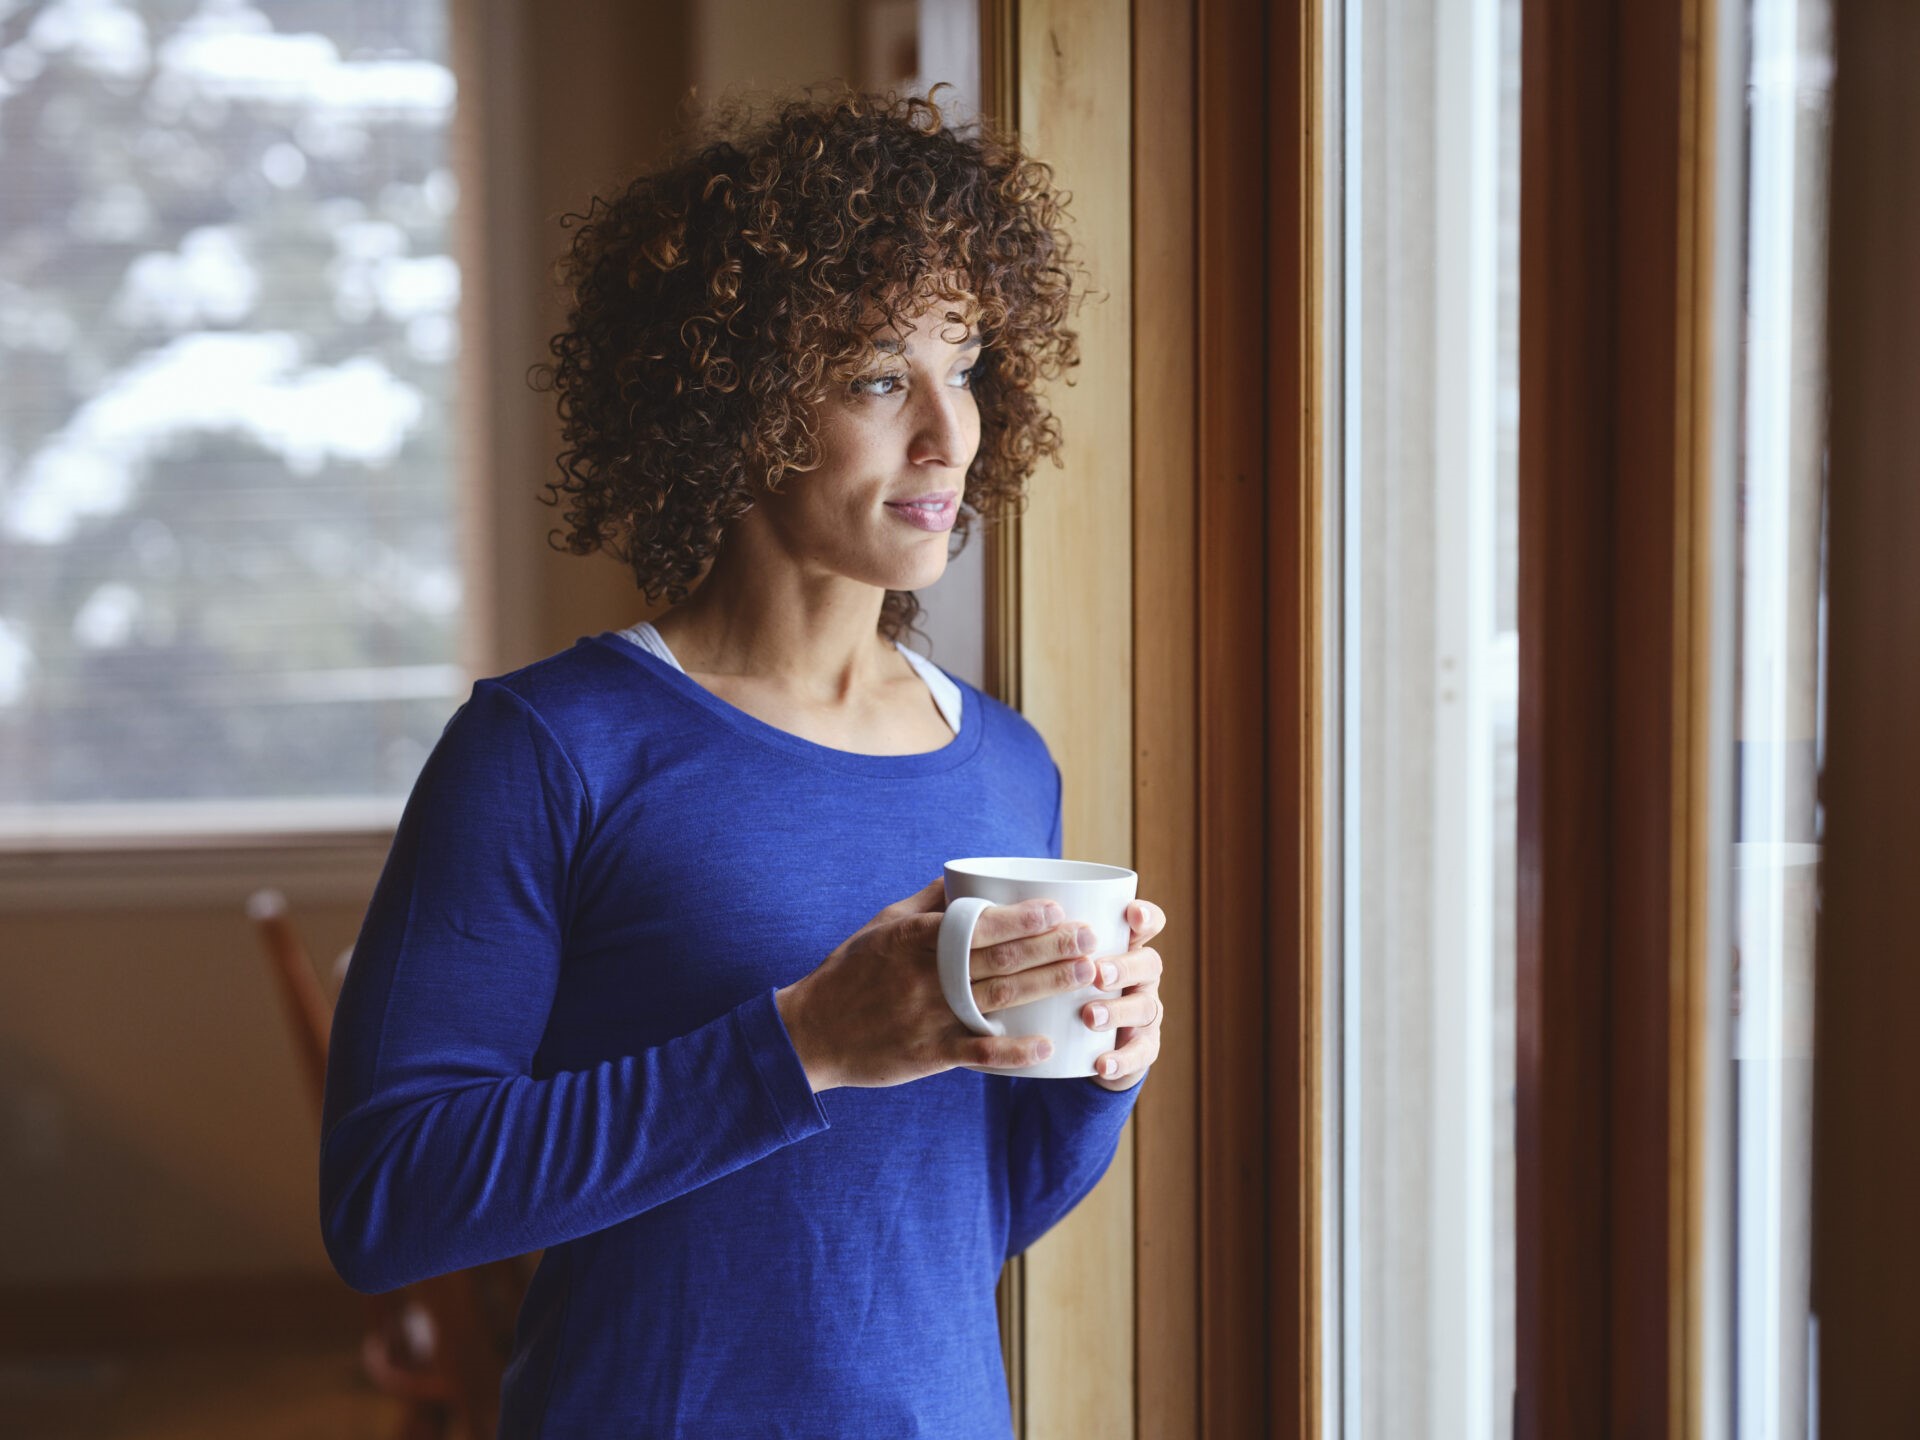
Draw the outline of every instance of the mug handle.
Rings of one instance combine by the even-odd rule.
[[[973,1032],[981,1035],[1004,1036],[1007,1032],[1004,1022],[989,1019],[979,1010],[971,989],[970,968],[971,943],[978,918],[993,902],[983,898],[968,896],[951,901],[942,920],[937,943],[938,972],[944,997],[955,1016]]]

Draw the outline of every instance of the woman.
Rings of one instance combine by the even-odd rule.
[[[1060,437],[1034,386],[1076,362],[1066,312],[1075,287],[1049,172],[996,133],[957,134],[928,100],[849,96],[790,105],[677,157],[582,216],[565,270],[576,303],[541,382],[559,391],[568,444],[560,460],[570,549],[616,553],[670,613],[475,685],[423,767],[367,915],[335,1019],[322,1145],[322,1225],[335,1267],[368,1292],[541,1247],[502,1394],[504,1436],[1007,1436],[1010,1422],[993,1298],[1000,1267],[1061,1218],[1104,1173],[1159,1042],[1159,908],[1136,901],[1133,950],[1101,962],[1103,986],[1124,992],[1084,1020],[1118,1032],[1112,1074],[1070,1081],[1001,1075],[1047,1054],[1043,1037],[972,1035],[943,1002],[934,959],[949,857],[1061,852],[1060,772],[1031,724],[899,643],[948,558],[949,533],[1017,504],[1025,477]],[[975,996],[989,1012],[1092,981],[1076,917],[1030,902],[987,910],[974,937]]]

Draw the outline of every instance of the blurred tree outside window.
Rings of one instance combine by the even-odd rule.
[[[464,586],[452,447],[461,273],[449,250],[457,188],[449,150],[455,95],[445,4],[368,0],[56,0],[0,4],[0,661],[0,839],[28,840],[116,817],[165,814],[184,830],[254,816],[316,815],[346,801],[395,809],[467,684],[458,660]]]

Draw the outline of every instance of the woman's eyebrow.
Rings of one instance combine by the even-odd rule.
[[[913,353],[911,345],[893,339],[881,339],[873,342],[876,349],[885,353],[900,354],[910,357]],[[963,351],[972,348],[978,348],[984,343],[981,334],[976,333],[971,335],[958,348]]]

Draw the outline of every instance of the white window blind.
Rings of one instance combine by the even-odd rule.
[[[28,843],[65,833],[272,829],[393,814],[467,683],[458,661],[464,587],[452,451],[460,278],[450,239],[457,194],[449,140],[455,102],[444,1],[55,0],[38,4],[0,3],[0,764],[0,842]]]

